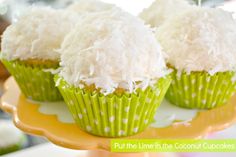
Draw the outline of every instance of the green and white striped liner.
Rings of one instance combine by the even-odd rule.
[[[206,72],[192,72],[189,74],[183,73],[179,76],[176,70],[172,73],[173,75],[173,80],[167,93],[166,98],[172,103],[178,106],[188,108],[209,109],[217,107],[222,105],[226,103],[233,95],[235,91],[236,87],[235,72],[219,72],[211,76],[211,75]]]
[[[45,69],[50,69],[50,68],[54,69],[57,67],[48,67],[45,65],[40,66],[36,66],[28,65],[19,61],[9,61],[2,59],[2,61],[5,66],[12,75],[18,84],[22,92],[27,98],[38,101],[58,101],[62,100],[62,97],[59,91],[55,86],[55,83],[53,79],[54,75],[50,72],[46,72]]]
[[[21,145],[20,144],[16,144],[8,147],[0,148],[0,155],[2,155],[16,151],[21,149]]]
[[[0,149],[0,156],[5,154],[20,150],[21,149],[22,149],[26,146],[27,142],[27,137],[24,135],[22,135],[22,137],[18,143],[6,146],[1,146]]]
[[[106,96],[100,93],[92,92],[71,86],[63,79],[59,76],[55,76],[55,80],[62,95],[75,121],[80,128],[85,131],[94,135],[106,137],[116,137],[129,136],[140,132],[144,130],[153,120],[156,110],[159,106],[164,97],[167,90],[171,82],[171,78],[170,75],[165,78],[160,78],[154,88],[148,87],[145,91],[137,90],[136,94],[128,94],[126,93],[121,95],[111,94]]]

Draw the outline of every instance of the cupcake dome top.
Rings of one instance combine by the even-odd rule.
[[[94,14],[88,14],[81,20],[77,24],[74,30],[71,31],[65,39],[60,50],[61,56],[61,64],[62,68],[60,75],[69,83],[77,87],[80,87],[82,81],[87,85],[95,84],[96,88],[100,88],[102,93],[106,94],[111,93],[118,87],[125,89],[130,92],[134,91],[137,88],[145,88],[151,84],[151,80],[162,77],[166,74],[166,66],[162,54],[161,49],[150,28],[144,25],[143,21],[117,8],[112,8],[114,9]],[[138,84],[135,82],[141,82]]]
[[[107,3],[102,2],[97,0],[80,0],[76,2],[75,2],[68,7],[67,9],[73,11],[77,12],[78,13],[86,13],[97,12],[111,9],[111,8],[115,7],[114,5]]]
[[[157,37],[163,48],[167,56],[167,63],[169,64],[178,70],[183,71],[189,72],[194,71],[205,71],[211,74],[218,72],[231,71],[235,70],[236,62],[236,51],[235,47],[236,39],[236,23],[232,17],[233,16],[229,13],[219,9],[195,7],[183,13],[175,16],[170,19],[160,26],[156,33]]]
[[[38,8],[34,7],[29,9],[26,13],[19,17],[18,21],[9,26],[4,33],[2,37],[2,55],[4,59],[11,60],[17,60],[15,59],[24,60],[30,59],[49,60],[59,60],[60,56],[57,50],[60,46],[65,36],[69,32],[76,21],[77,14],[72,12],[59,10],[55,10],[51,8],[44,7]]]
[[[190,6],[189,1],[187,0],[157,0],[153,2],[151,6],[143,10],[140,14],[140,18],[144,20],[147,24],[149,24],[153,27],[157,27],[164,23],[164,21],[171,17],[171,16],[181,12],[189,8]]]

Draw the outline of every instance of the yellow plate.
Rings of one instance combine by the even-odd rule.
[[[111,138],[104,138],[95,136],[88,134],[81,130],[74,124],[68,124],[58,121],[56,116],[52,115],[46,115],[39,112],[38,109],[39,106],[29,102],[25,100],[27,99],[20,93],[18,86],[12,77],[6,81],[5,86],[5,92],[1,100],[1,108],[6,111],[12,114],[14,121],[15,125],[22,130],[26,132],[31,134],[43,136],[47,138],[52,142],[58,145],[72,149],[93,150],[102,149],[107,150],[111,149],[109,145]],[[128,137],[123,139],[145,139],[156,138],[154,139],[163,138],[175,139],[178,138],[201,138],[212,132],[218,131],[223,129],[234,123],[236,120],[236,105],[234,105],[236,102],[236,94],[228,104],[218,108],[206,111],[202,111],[190,122],[190,126],[182,124],[169,126],[164,128],[155,128],[149,127],[143,132],[134,136]]]

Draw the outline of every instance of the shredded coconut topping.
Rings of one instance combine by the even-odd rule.
[[[78,13],[84,14],[85,13],[91,13],[103,11],[111,9],[114,7],[115,7],[115,5],[95,0],[80,0],[76,2],[75,2],[68,7],[67,9],[73,11],[77,12]]]
[[[51,8],[43,7],[33,7],[20,17],[16,23],[14,23],[7,28],[3,35],[2,42],[2,54],[5,59],[12,60],[18,59],[23,60],[31,59],[54,60],[59,60],[60,56],[56,49],[60,48],[61,44],[65,37],[75,24],[77,18],[77,14],[69,11],[55,10]]]
[[[236,23],[233,19],[231,14],[220,9],[206,8],[195,7],[181,14],[174,16],[167,21],[157,30],[156,35],[162,46],[167,56],[167,62],[179,70],[188,72],[195,71],[206,71],[212,74],[218,72],[231,71],[235,70],[236,62],[236,51],[235,47],[236,39]]]
[[[135,89],[140,88],[144,89],[153,82],[152,79],[157,79],[164,76],[167,72],[161,49],[150,28],[144,25],[143,21],[117,8],[114,8],[110,10],[93,14],[88,14],[81,20],[77,24],[76,28],[70,32],[63,43],[61,48],[59,51],[61,54],[61,64],[62,68],[60,75],[69,83],[78,87],[84,82],[88,85],[95,84],[96,88],[101,88],[101,92],[105,94],[112,93],[118,86],[132,93]]]
[[[2,148],[6,148],[16,144],[20,143],[20,142],[24,136],[19,130],[14,127],[10,121],[9,122],[6,120],[0,120],[0,149]]]
[[[149,24],[153,27],[158,27],[162,24],[169,18],[173,15],[177,14],[191,7],[188,0],[155,0],[150,7],[143,10],[139,16],[142,19],[148,24]]]

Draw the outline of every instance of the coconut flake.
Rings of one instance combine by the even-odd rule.
[[[10,123],[12,122],[5,120],[0,120],[0,149],[2,148],[6,148],[14,145],[19,144],[24,136],[22,132],[21,132]]]
[[[177,14],[187,9],[192,8],[189,6],[191,6],[188,0],[157,0],[153,2],[151,6],[143,10],[140,14],[140,18],[144,20],[147,24],[149,24],[153,27],[158,27],[161,25],[169,18],[173,15]]]
[[[189,10],[175,16],[166,21],[163,25],[158,28],[156,35],[164,50],[167,55],[167,62],[176,68],[177,70],[189,72],[194,71],[207,71],[212,75],[218,72],[231,71],[235,70],[236,62],[236,51],[235,47],[236,39],[236,23],[233,19],[231,14],[222,10],[218,9],[208,8],[192,7],[192,10]]]
[[[113,8],[113,9],[97,13],[84,15],[84,17],[77,24],[76,28],[69,33],[65,39],[59,52],[61,53],[61,62],[62,70],[60,74],[67,82],[78,87],[81,81],[88,85],[95,84],[96,88],[101,88],[101,92],[108,94],[114,92],[116,88],[121,87],[130,92],[135,91],[138,82],[142,82],[142,87],[146,88],[150,82],[145,80],[156,79],[165,76],[168,72],[166,68],[161,48],[152,32],[150,28],[144,25],[143,21],[117,8]]]
[[[47,7],[32,7],[26,13],[19,17],[16,23],[9,26],[3,34],[2,41],[2,53],[4,58],[8,60],[13,60],[17,59],[22,60],[32,59],[53,60],[59,60],[60,56],[56,49],[60,48],[61,44],[65,37],[75,24],[77,20],[77,14],[73,12],[60,10],[55,10],[51,8]]]

